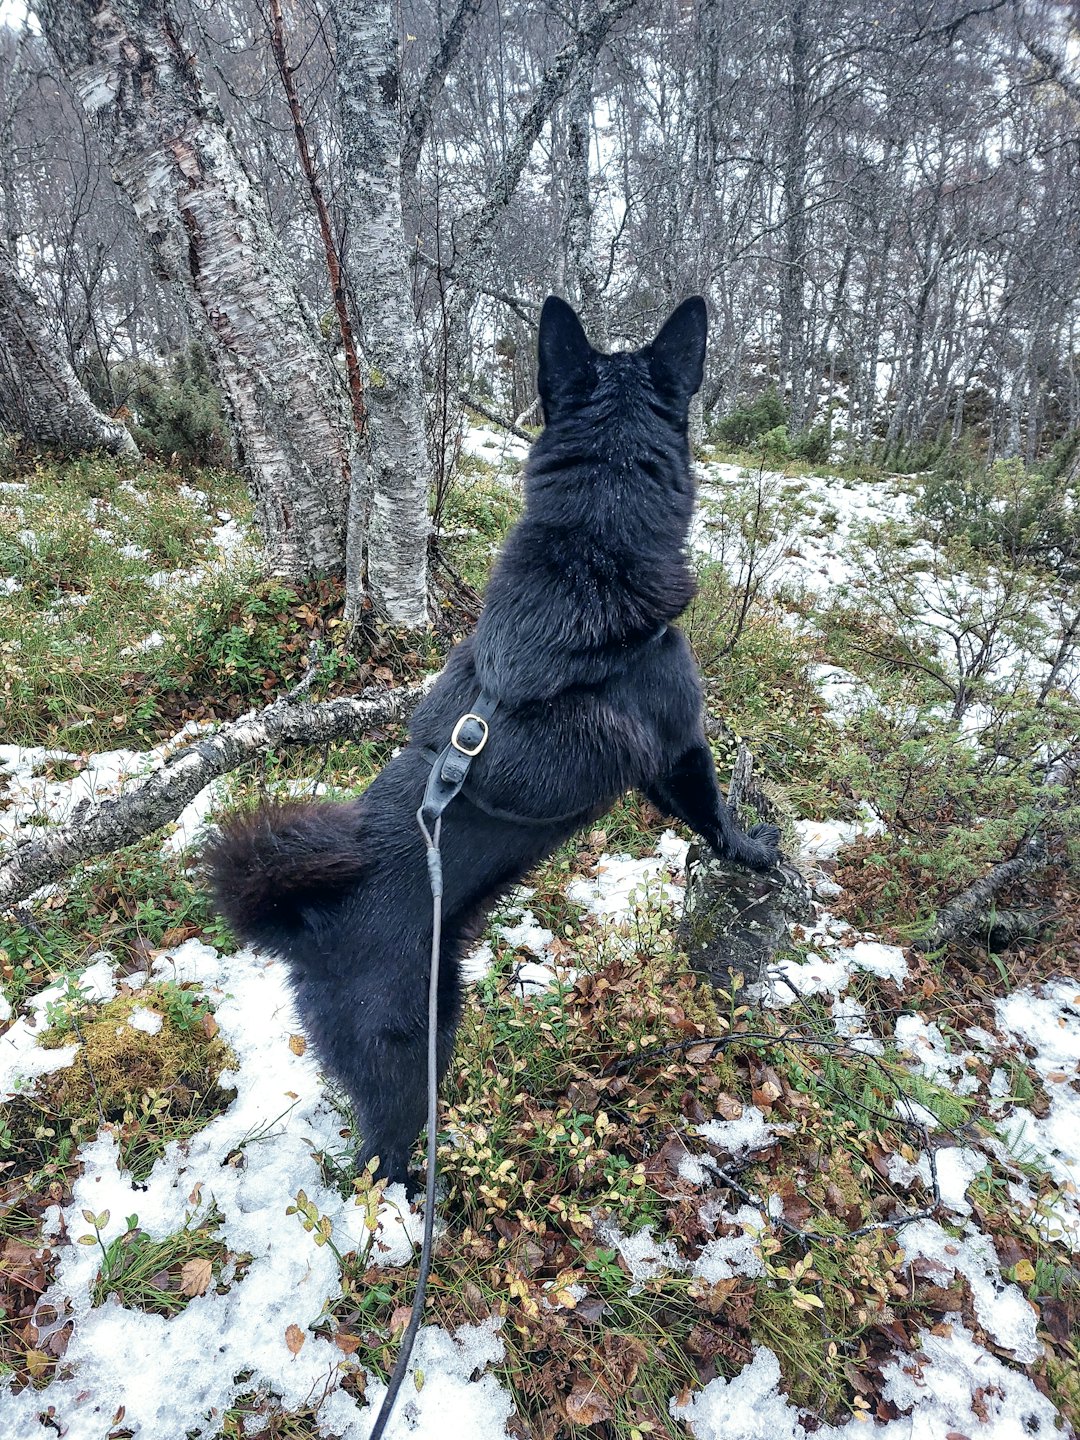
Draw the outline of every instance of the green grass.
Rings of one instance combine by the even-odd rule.
[[[245,515],[248,505],[235,477],[210,473],[201,478],[209,500],[205,509],[187,490],[178,474],[154,464],[123,465],[97,459],[59,464],[40,464],[21,473],[25,491],[0,491],[0,572],[19,585],[0,608],[0,695],[5,710],[5,742],[53,744],[76,750],[113,747],[125,739],[143,739],[155,733],[152,701],[133,684],[133,677],[148,665],[154,671],[161,652],[135,649],[154,631],[173,633],[197,612],[196,600],[147,585],[147,574],[199,567],[211,559],[210,535],[217,522],[214,510],[221,505]],[[137,546],[140,554],[123,555],[123,546]]]
[[[108,1211],[97,1216],[87,1209],[82,1215],[94,1232],[80,1237],[80,1244],[98,1245],[103,1259],[92,1291],[92,1302],[96,1307],[113,1295],[122,1306],[168,1317],[178,1315],[194,1297],[217,1285],[230,1254],[216,1233],[222,1218],[213,1212],[200,1219],[190,1215],[183,1229],[156,1241],[138,1228],[138,1215],[127,1216],[125,1231],[105,1246],[99,1233],[108,1222]]]

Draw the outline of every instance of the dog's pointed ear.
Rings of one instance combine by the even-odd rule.
[[[697,392],[702,383],[708,324],[706,306],[702,296],[694,296],[685,300],[677,307],[661,329],[650,348],[650,366],[653,380],[658,389],[685,399]]]
[[[552,294],[544,301],[539,322],[539,363],[537,384],[546,419],[559,409],[561,404],[585,397],[595,379],[595,355],[576,313],[568,303]]]

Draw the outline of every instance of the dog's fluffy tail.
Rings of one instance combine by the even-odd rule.
[[[309,911],[333,903],[355,886],[364,868],[356,809],[351,803],[293,803],[266,806],[252,813],[239,813],[227,818],[203,852],[203,865],[218,909],[238,938],[273,949],[289,949],[289,939],[306,925]]]

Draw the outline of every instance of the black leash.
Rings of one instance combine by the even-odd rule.
[[[443,883],[440,845],[442,816],[451,801],[463,791],[472,761],[486,747],[492,719],[500,700],[482,691],[471,709],[456,720],[449,743],[438,755],[424,747],[422,753],[433,761],[424,794],[416,819],[427,848],[427,862],[433,902],[433,927],[428,999],[427,1175],[425,1189],[424,1224],[419,1271],[410,1317],[389,1384],[369,1440],[381,1440],[406,1373],[422,1317],[432,1258],[435,1198],[438,1085],[437,1066],[438,986],[441,938]],[[517,815],[488,806],[471,791],[465,797],[489,816],[521,824],[546,826],[563,823],[588,811],[541,819]],[[643,644],[645,649],[663,638],[669,628],[663,623]]]
[[[435,1199],[438,1084],[437,1065],[438,987],[441,938],[443,883],[440,845],[442,813],[463,788],[472,761],[488,741],[489,722],[500,702],[482,692],[471,710],[457,720],[449,744],[437,755],[430,771],[424,797],[416,816],[427,850],[427,862],[433,902],[433,928],[428,996],[427,1093],[427,1169],[425,1190],[424,1223],[419,1271],[410,1318],[387,1390],[369,1440],[381,1440],[406,1373],[421,1320],[432,1258]]]

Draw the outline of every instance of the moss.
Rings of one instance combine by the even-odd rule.
[[[763,1281],[757,1286],[754,1303],[749,1319],[750,1334],[754,1345],[765,1345],[777,1355],[785,1390],[792,1402],[811,1411],[838,1416],[847,1412],[843,1403],[844,1387],[837,1360],[828,1353],[828,1338],[818,1312],[799,1309],[785,1292],[774,1289],[770,1283]]]
[[[145,1177],[170,1140],[192,1134],[230,1103],[236,1091],[220,1087],[220,1075],[237,1064],[233,1051],[216,1035],[216,1024],[204,1000],[171,984],[117,997],[72,1023],[82,1042],[72,1065],[44,1078],[40,1085],[52,1113],[68,1124],[76,1141],[89,1137],[103,1124],[118,1128],[122,1161],[137,1179]],[[162,1015],[160,1031],[153,1036],[126,1023],[137,1008],[147,1008]],[[71,1044],[73,1029],[59,1028],[48,1031],[41,1043],[46,1049]]]

